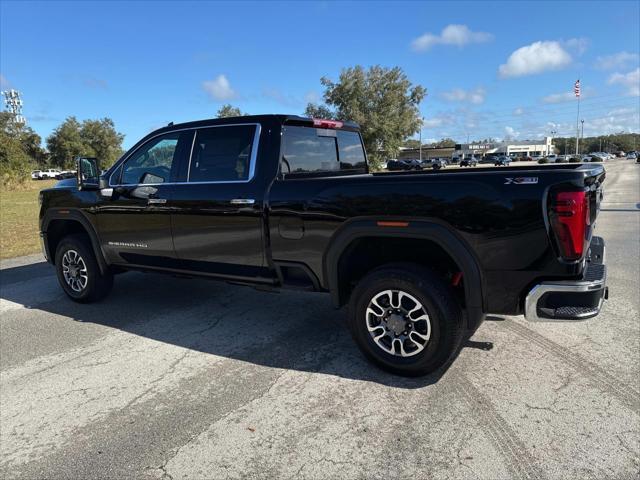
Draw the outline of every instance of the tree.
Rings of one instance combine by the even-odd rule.
[[[312,103],[308,103],[304,113],[306,117],[322,119],[335,119],[335,113],[328,108],[327,106],[323,105],[319,105]]]
[[[581,138],[579,142],[580,153],[588,153],[602,150],[612,152],[622,151],[626,152],[640,148],[640,134],[636,133],[631,133],[621,132],[614,134]],[[565,153],[565,144],[567,153],[575,153],[576,137],[556,137],[552,140],[554,145],[561,153]]]
[[[100,120],[85,120],[82,124],[80,132],[80,136],[87,149],[92,151],[92,155],[99,159],[101,168],[107,168],[113,164],[122,154],[122,143],[124,135],[116,131],[114,122],[109,118],[104,118]]]
[[[45,153],[40,146],[40,137],[30,128],[21,123],[15,122],[15,116],[9,112],[0,112],[0,181],[4,187],[22,183],[28,178],[29,171],[38,163],[43,163],[45,159]]]
[[[225,104],[218,110],[217,114],[217,118],[223,118],[243,116],[247,115],[247,113],[242,113],[240,109],[229,104]]]
[[[13,138],[19,142],[24,152],[36,163],[43,164],[46,159],[46,153],[41,146],[41,137],[29,127],[21,123],[14,122],[14,114],[8,112],[0,112],[0,129],[4,134]]]
[[[413,86],[400,67],[389,68],[374,66],[366,70],[361,65],[342,70],[338,81],[334,82],[324,76],[320,81],[325,88],[324,99],[326,104],[335,107],[335,118],[357,122],[361,126],[363,139],[373,167],[377,168],[384,157],[396,157],[403,140],[419,131],[421,120],[418,106],[426,94],[426,90],[420,85]]]
[[[75,117],[67,117],[63,123],[56,128],[46,141],[48,149],[50,153],[50,160],[52,164],[61,168],[72,165],[74,158],[81,155],[88,156],[93,156],[93,151],[88,152],[81,135],[81,125]]]
[[[439,141],[434,144],[435,147],[442,148],[451,148],[455,147],[456,143],[456,141],[452,139],[447,137],[448,138],[443,138]]]
[[[408,139],[403,142],[402,147],[407,148],[418,149],[420,146],[420,141],[415,139]]]
[[[124,135],[116,131],[114,123],[111,119],[105,118],[98,120],[86,120],[81,123],[73,116],[66,119],[47,139],[47,146],[50,153],[51,163],[62,168],[72,167],[76,156],[93,156],[98,158],[102,167],[109,167],[121,154]]]

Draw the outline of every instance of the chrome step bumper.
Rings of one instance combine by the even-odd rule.
[[[541,282],[530,291],[525,300],[525,317],[528,321],[537,322],[548,322],[555,321],[562,322],[586,320],[595,316],[600,312],[603,302],[608,296],[608,289],[606,282],[605,242],[601,237],[592,237],[587,264],[582,280]]]

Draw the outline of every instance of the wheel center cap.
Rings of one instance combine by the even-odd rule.
[[[388,326],[392,329],[395,334],[399,334],[406,330],[406,322],[403,316],[395,313],[389,316],[387,320]]]

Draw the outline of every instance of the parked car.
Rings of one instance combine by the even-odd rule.
[[[590,157],[590,161],[597,161],[604,162],[608,157],[606,153],[600,152],[594,152],[589,155]]]
[[[504,156],[500,156],[495,160],[494,165],[497,166],[509,166],[511,163],[511,158],[503,155]]]
[[[568,160],[572,157],[569,155],[556,155],[555,162],[556,163],[565,163],[570,161]]]
[[[59,179],[63,179],[75,177],[76,173],[76,171],[74,170],[63,170],[65,171],[61,171],[55,178],[61,180]]]
[[[61,171],[57,169],[46,169],[48,170],[43,170],[42,169],[40,178],[43,179],[54,179],[59,175],[60,175]]]
[[[214,279],[271,290],[288,287],[329,293],[335,307],[348,305],[347,322],[352,336],[364,355],[381,367],[398,374],[413,376],[434,372],[452,360],[462,344],[477,329],[486,314],[525,315],[529,321],[551,320],[564,322],[597,316],[607,293],[603,239],[593,235],[605,174],[603,165],[588,164],[511,167],[508,171],[470,172],[461,169],[407,175],[383,173],[370,174],[358,124],[285,115],[260,115],[174,124],[147,134],[100,177],[96,158],[78,158],[78,179],[67,179],[40,193],[39,231],[46,259],[54,266],[60,286],[68,298],[79,303],[94,302],[106,296],[112,288],[115,273],[135,270]],[[144,295],[134,288],[122,293],[125,297]],[[260,310],[254,312],[256,327],[260,327]],[[473,198],[473,208],[464,208],[468,198]],[[330,138],[335,148],[326,148]]]
[[[391,160],[387,162],[387,170],[391,171],[406,170],[422,170],[422,164],[417,160]]]
[[[628,159],[637,159],[637,155],[636,154],[632,152],[633,153],[628,153],[626,157]]]
[[[473,167],[477,166],[478,162],[477,158],[473,156],[472,157],[468,157],[461,160],[460,161],[459,166],[462,167]]]
[[[41,171],[39,170],[35,170],[31,172],[31,179],[34,180],[40,180],[41,178]]]
[[[492,164],[496,162],[497,156],[491,155],[481,157],[478,161],[478,163],[483,164]]]
[[[445,159],[441,158],[434,158],[430,159],[422,160],[422,164],[423,168],[431,168],[435,170],[438,170],[447,166],[447,163]]]

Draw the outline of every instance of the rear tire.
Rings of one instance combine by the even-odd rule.
[[[432,271],[416,265],[397,263],[383,266],[372,271],[359,282],[352,294],[349,306],[348,322],[353,337],[363,354],[379,367],[395,374],[406,376],[422,376],[436,371],[447,364],[459,350],[464,331],[462,311],[451,290],[443,280]]]
[[[69,298],[78,303],[89,303],[97,301],[105,297],[111,290],[113,283],[113,275],[109,272],[101,273],[94,251],[87,237],[83,235],[70,235],[63,238],[56,249],[55,264],[58,281]]]

